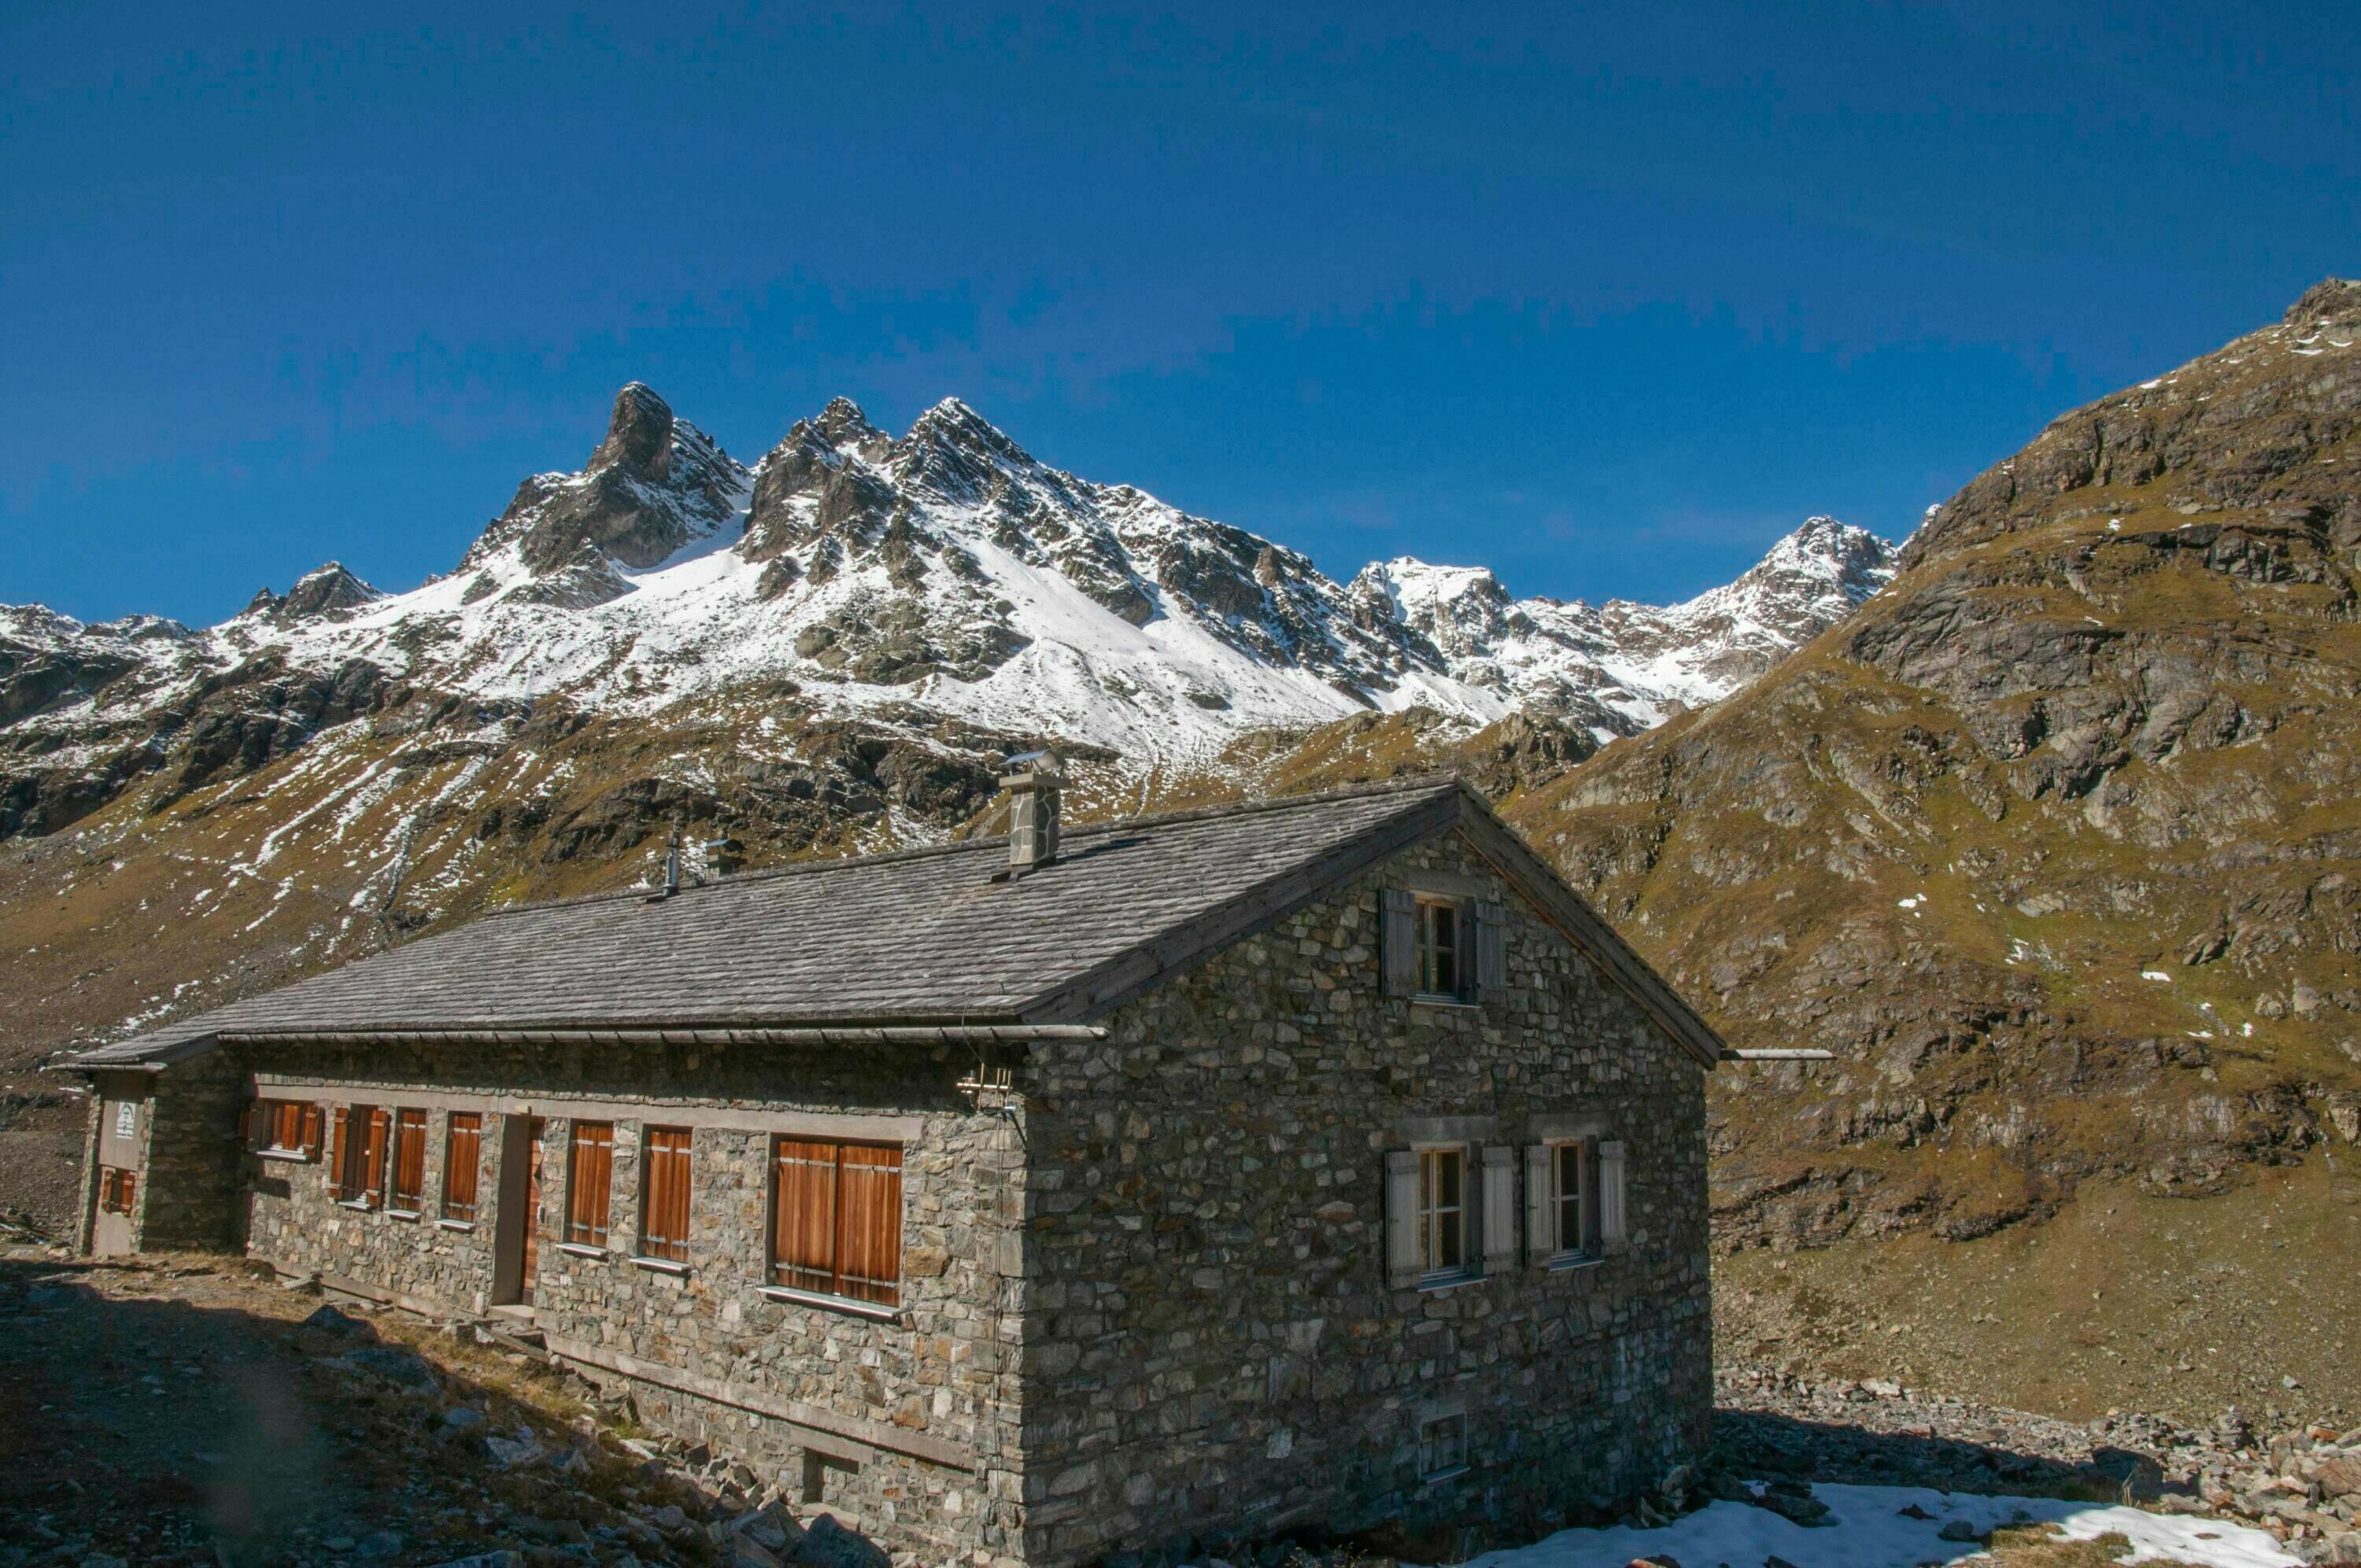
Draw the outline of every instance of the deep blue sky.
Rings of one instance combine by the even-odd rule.
[[[839,391],[895,429],[942,395],[962,395],[1043,458],[1280,538],[1340,574],[1397,552],[1495,565],[1516,591],[1672,598],[1726,579],[1807,512],[1828,511],[1892,536],[2059,411],[2268,322],[2320,276],[2361,271],[2360,33],[2347,4],[2288,6],[1195,6],[1186,14],[852,12],[806,23],[757,7],[634,5],[510,27],[482,5],[357,31],[346,7],[16,4],[0,34],[0,601],[42,600],[88,619],[142,609],[209,621],[331,555],[396,588],[448,566],[527,472],[580,465],[621,381],[643,378],[746,460]]]

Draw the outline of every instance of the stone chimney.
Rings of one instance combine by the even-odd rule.
[[[1016,761],[1028,764],[1027,770],[1008,776],[1003,788],[1009,800],[1010,873],[1022,874],[1053,862],[1059,851],[1061,777],[1055,756],[1043,751]]]

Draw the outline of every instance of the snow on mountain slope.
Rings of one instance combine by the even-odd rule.
[[[119,741],[150,712],[258,661],[324,674],[366,663],[388,677],[496,703],[560,699],[616,716],[794,693],[813,714],[862,718],[917,735],[945,719],[1106,748],[1134,765],[1180,765],[1212,756],[1243,731],[1425,705],[1473,728],[1526,707],[1566,715],[1608,740],[1726,693],[1849,609],[1891,575],[1892,549],[1861,531],[1815,518],[1737,582],[1678,607],[1511,599],[1489,571],[1391,561],[1339,586],[1301,554],[1239,529],[1182,512],[1129,486],[1097,484],[1041,464],[962,402],[950,399],[891,438],[841,398],[792,429],[751,471],[636,382],[619,393],[609,431],[583,471],[532,477],[452,573],[409,593],[382,594],[333,563],[206,632],[148,620],[85,627],[37,608],[0,611],[0,754],[53,764]]]
[[[1408,557],[1368,566],[1354,580],[1354,593],[1432,644],[1454,677],[1521,707],[1557,713],[1589,726],[1601,741],[1652,727],[1675,710],[1717,701],[1841,618],[1893,577],[1894,548],[1863,530],[1814,516],[1734,582],[1668,609],[1613,599],[1599,607],[1543,598],[1514,601],[1488,568],[1434,566]]]

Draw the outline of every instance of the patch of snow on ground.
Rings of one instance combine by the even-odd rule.
[[[1962,1562],[1981,1554],[1978,1546],[1938,1539],[1944,1524],[1963,1519],[1980,1533],[2013,1524],[2054,1524],[2068,1539],[2089,1540],[2117,1532],[2132,1543],[2125,1563],[2166,1557],[2208,1568],[2291,1568],[2300,1562],[2262,1530],[2200,1518],[2158,1515],[2136,1508],[2038,1498],[1945,1493],[1929,1488],[1820,1484],[1813,1495],[1830,1508],[1833,1523],[1807,1530],[1769,1509],[1734,1502],[1717,1502],[1655,1530],[1623,1528],[1566,1530],[1528,1547],[1493,1552],[1473,1559],[1468,1568],[1620,1568],[1642,1557],[1669,1555],[1686,1568],[1757,1568],[1773,1554],[1806,1568],[1905,1568]],[[1931,1518],[1918,1519],[1899,1511],[1913,1505]]]

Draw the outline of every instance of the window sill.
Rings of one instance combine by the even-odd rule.
[[[474,1221],[447,1218],[439,1218],[434,1223],[439,1228],[458,1232],[473,1232],[476,1228]]]
[[[1472,1465],[1463,1463],[1433,1472],[1422,1474],[1419,1478],[1420,1486],[1431,1486],[1457,1478],[1472,1473]]]
[[[253,1151],[261,1160],[294,1163],[308,1163],[312,1157],[307,1152],[300,1149],[266,1148]]]
[[[1412,1006],[1435,1009],[1477,1012],[1483,1010],[1480,1000],[1439,994],[1417,993],[1407,998]]]
[[[334,1201],[335,1206],[344,1209],[363,1213],[374,1212],[375,1206],[364,1199],[339,1199]]]
[[[1576,1253],[1554,1255],[1543,1261],[1543,1266],[1551,1272],[1563,1272],[1598,1266],[1605,1261],[1603,1255],[1596,1253]]]
[[[639,1267],[670,1275],[686,1277],[690,1271],[687,1263],[660,1257],[639,1255],[633,1255],[629,1261]]]
[[[611,1255],[609,1248],[591,1245],[568,1242],[556,1243],[558,1251],[574,1255],[590,1258],[603,1259]]]
[[[758,1286],[760,1294],[775,1300],[834,1310],[880,1321],[899,1321],[903,1315],[902,1308],[776,1285]]]
[[[416,1223],[423,1217],[422,1212],[417,1210],[389,1207],[384,1212],[387,1217],[412,1223]]]
[[[1486,1276],[1478,1272],[1461,1270],[1449,1273],[1421,1277],[1415,1288],[1422,1292],[1440,1292],[1480,1283]]]

